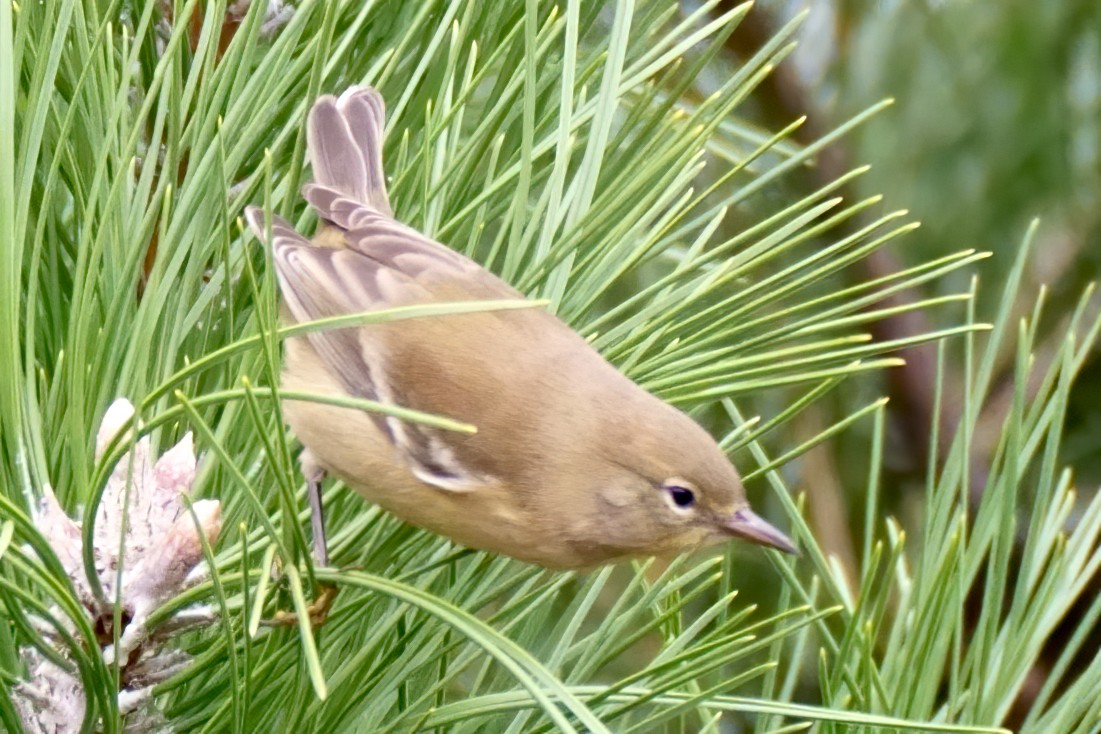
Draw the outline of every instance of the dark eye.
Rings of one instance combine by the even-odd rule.
[[[695,501],[694,493],[689,489],[679,486],[669,486],[667,489],[676,507],[685,508],[692,506]]]

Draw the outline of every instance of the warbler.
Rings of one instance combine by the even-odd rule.
[[[314,332],[286,340],[282,383],[285,390],[364,398],[453,418],[476,426],[473,435],[444,430],[381,414],[301,400],[286,400],[284,415],[304,447],[301,459],[315,511],[315,544],[321,534],[319,484],[325,472],[336,475],[367,499],[403,520],[468,546],[556,569],[587,568],[634,557],[666,555],[736,537],[781,551],[795,552],[793,541],[751,511],[738,473],[710,435],[690,417],[642,389],[614,367],[575,331],[542,307],[425,317]],[[382,161],[384,103],[376,90],[356,85],[337,97],[320,96],[307,117],[307,143],[314,179],[302,193],[322,221],[311,242],[280,217],[271,217],[270,242],[286,320],[292,323],[421,304],[525,298],[521,293],[480,265],[393,218]],[[252,231],[262,240],[268,237],[263,211],[251,206],[245,214]]]

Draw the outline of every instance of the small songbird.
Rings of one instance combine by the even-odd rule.
[[[465,434],[344,407],[298,400],[285,402],[285,417],[305,448],[302,459],[316,513],[319,509],[318,482],[327,471],[402,520],[448,537],[461,544],[552,568],[587,568],[631,557],[666,555],[735,537],[787,552],[796,552],[791,540],[750,510],[739,475],[708,433],[685,414],[643,390],[617,370],[571,328],[541,307],[434,316],[314,332],[287,339],[283,389],[376,400],[474,424],[477,433]],[[314,179],[302,192],[323,222],[311,242],[283,220],[272,216],[271,241],[285,319],[292,323],[410,305],[525,298],[522,294],[478,264],[396,220],[391,212],[382,161],[384,108],[381,96],[372,88],[351,87],[338,98],[321,96],[308,114],[307,141]],[[258,238],[267,238],[264,212],[251,206],[245,215]]]

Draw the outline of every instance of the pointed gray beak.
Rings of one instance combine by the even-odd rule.
[[[791,539],[747,508],[735,512],[722,523],[722,529],[727,533],[753,543],[776,549],[794,555],[800,555],[798,550]]]

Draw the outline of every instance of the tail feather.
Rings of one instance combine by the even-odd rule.
[[[377,91],[369,87],[351,87],[338,98],[328,95],[320,97],[310,111],[307,126],[307,142],[315,180],[319,184],[332,188],[388,216],[392,216],[387,192],[382,160],[383,129],[385,117],[383,100]]]

